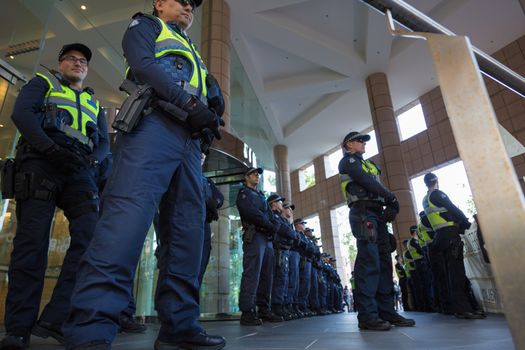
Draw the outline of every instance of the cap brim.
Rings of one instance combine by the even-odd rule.
[[[90,49],[85,45],[80,43],[74,43],[72,44],[64,45],[61,50],[59,54],[59,59],[65,54],[70,51],[75,50],[81,52],[85,57],[88,62],[90,61],[92,57],[92,53]]]
[[[261,174],[263,173],[263,169],[261,168],[257,168],[250,170],[245,173],[245,176],[247,176],[253,173],[257,172],[257,173]]]
[[[362,134],[360,133],[356,135],[355,135],[347,140],[346,142],[348,142],[358,140],[362,140],[366,142],[370,140],[371,139],[370,135],[366,134]]]

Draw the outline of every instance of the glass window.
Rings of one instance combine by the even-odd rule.
[[[333,176],[338,174],[338,169],[339,163],[341,159],[343,156],[343,152],[341,148],[337,147],[335,150],[327,154],[325,158],[325,166],[326,178]]]
[[[379,153],[377,140],[375,132],[375,130],[371,130],[368,134],[371,138],[370,140],[366,142],[366,145],[364,157],[366,159],[368,159],[378,154]]]
[[[426,123],[421,105],[418,102],[416,105],[405,111],[401,113],[397,116],[397,120],[400,133],[401,141],[405,140],[427,129]]]
[[[313,164],[312,164],[299,171],[300,189],[300,191],[303,191],[311,187],[315,186],[316,182],[315,181],[315,168]]]
[[[342,284],[345,285],[349,283],[350,276],[350,272],[353,268],[357,254],[356,240],[352,234],[348,217],[349,211],[349,207],[346,204],[336,207],[331,210],[332,221],[334,228],[334,236],[339,236],[339,244],[341,248],[342,269],[347,276],[341,276]]]
[[[306,227],[312,228],[314,230],[312,234],[316,237],[321,238],[321,232],[319,215],[318,214],[314,214],[303,219],[307,222]]]
[[[476,213],[476,209],[474,203],[471,190],[469,184],[464,166],[462,160],[440,168],[432,172],[438,176],[439,180],[439,189],[446,193],[452,202],[468,216],[471,216]],[[411,184],[415,198],[418,212],[423,211],[422,200],[427,192],[427,188],[423,180],[424,174],[415,178],[411,179]]]
[[[277,191],[276,182],[276,173],[273,171],[269,170],[265,170],[263,173],[263,187],[264,185],[263,191],[266,192],[270,193],[274,193]]]

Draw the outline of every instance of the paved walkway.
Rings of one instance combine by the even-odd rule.
[[[326,350],[413,349],[449,349],[504,350],[514,349],[509,329],[504,317],[500,315],[491,315],[483,320],[459,320],[452,317],[436,314],[408,313],[404,315],[416,319],[417,325],[411,328],[393,328],[387,332],[358,331],[356,315],[345,313],[297,320],[274,324],[268,323],[260,327],[252,327],[240,326],[238,321],[208,322],[203,323],[210,334],[222,334],[228,341],[225,349],[234,350]],[[119,334],[113,345],[113,350],[152,350],[159,325],[149,325],[146,334]],[[32,345],[30,349],[45,350],[55,350],[63,348],[52,340],[48,340],[32,337]]]

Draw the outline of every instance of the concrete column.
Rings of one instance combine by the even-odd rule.
[[[402,240],[409,237],[409,227],[417,222],[416,215],[417,208],[414,202],[413,194],[410,188],[408,175],[402,154],[399,135],[390,94],[387,77],[384,73],[374,73],[366,79],[367,89],[374,127],[376,134],[381,159],[380,164],[382,168],[382,178],[386,187],[390,189],[396,196],[400,204],[400,212],[397,217],[396,221],[392,223],[394,231],[398,239],[398,249],[400,248]]]
[[[288,202],[292,203],[290,176],[289,164],[288,155],[288,149],[286,145],[276,145],[274,148],[274,155],[277,166],[276,171],[277,192],[282,196],[287,199]]]
[[[218,81],[225,99],[225,111],[223,117],[225,124],[224,130],[230,132],[230,49],[231,45],[230,34],[230,8],[228,4],[225,0],[204,1],[202,12],[202,46],[201,51],[202,57],[209,71]]]

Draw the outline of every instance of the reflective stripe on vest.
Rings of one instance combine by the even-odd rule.
[[[191,77],[189,82],[186,82],[182,88],[190,94],[196,96],[202,100],[206,100],[207,92],[207,88],[205,83],[208,72],[204,63],[195,46],[191,43],[183,36],[179,34],[168,26],[163,20],[155,16],[149,15],[145,15],[158,21],[162,28],[160,33],[156,39],[155,46],[155,57],[158,59],[167,55],[176,55],[186,57],[191,63],[193,68]]]
[[[417,231],[419,239],[420,244],[423,248],[429,244],[434,240],[430,237],[429,232],[432,231],[432,228],[427,227],[420,222],[418,225]]]
[[[374,200],[384,202],[383,198],[379,196],[374,196],[373,198],[368,196],[364,197],[359,197],[348,192],[347,189],[348,184],[354,181],[348,174],[339,174],[340,184],[343,195],[349,207],[355,202],[362,200]],[[371,161],[367,160],[361,160],[361,166],[364,171],[368,174],[372,175],[377,182],[381,183],[380,172],[378,168]]]
[[[454,226],[454,222],[445,220],[441,215],[441,213],[448,212],[446,208],[442,207],[438,207],[430,201],[430,196],[434,190],[430,190],[426,195],[423,200],[423,207],[426,215],[431,225],[433,230],[436,231],[440,229],[445,227]]]
[[[78,94],[70,88],[60,83],[56,77],[39,73],[36,75],[46,80],[49,86],[48,90],[46,93],[45,104],[55,104],[58,108],[68,112],[72,119],[71,128],[78,130],[83,135],[87,137],[89,133],[87,129],[88,123],[91,129],[90,133],[98,128],[98,116],[100,109],[99,102],[88,93],[84,91]]]
[[[411,238],[408,243],[408,251],[409,251],[413,261],[419,260],[419,259],[423,258],[423,256],[417,252],[416,248],[415,248],[409,243],[415,238]]]

